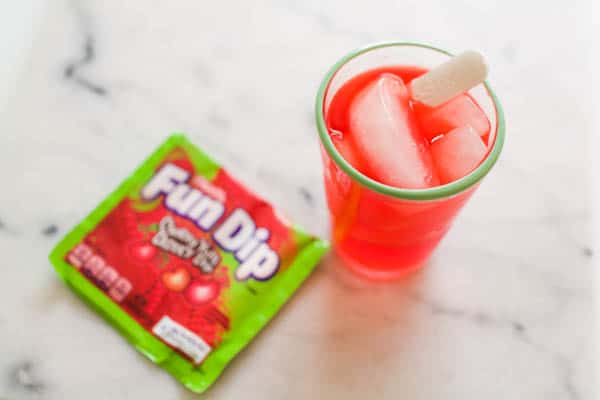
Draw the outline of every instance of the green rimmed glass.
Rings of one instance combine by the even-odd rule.
[[[505,138],[505,123],[503,110],[495,94],[487,81],[483,83],[483,87],[493,103],[496,129],[494,135],[494,144],[485,160],[474,171],[460,179],[450,183],[432,188],[424,189],[403,189],[383,184],[372,179],[358,171],[343,158],[334,145],[328,132],[324,116],[325,110],[325,99],[332,80],[339,70],[349,62],[366,53],[379,49],[397,46],[406,46],[430,50],[451,58],[452,53],[429,45],[406,42],[384,42],[363,47],[349,53],[336,62],[327,73],[321,83],[318,90],[315,104],[316,122],[321,142],[327,152],[345,173],[363,185],[382,194],[409,200],[432,200],[447,197],[462,192],[480,181],[491,169],[496,162],[501,152]],[[481,106],[481,93],[471,93]]]
[[[343,158],[332,141],[326,125],[326,114],[331,100],[337,91],[344,83],[358,74],[374,68],[400,65],[430,68],[443,62],[453,54],[429,45],[404,42],[386,42],[367,46],[351,52],[334,64],[325,76],[318,90],[315,104],[316,122],[320,138],[325,172],[325,185],[332,222],[332,237],[337,250],[351,268],[371,277],[386,279],[420,266],[447,231],[454,217],[483,178],[495,164],[503,147],[505,135],[504,115],[499,101],[487,81],[468,92],[488,115],[491,126],[489,142],[491,146],[485,160],[471,173],[454,182],[428,189],[404,189],[390,186],[376,181],[361,173]],[[377,214],[385,215],[386,219],[378,221]],[[390,257],[381,257],[386,252]]]

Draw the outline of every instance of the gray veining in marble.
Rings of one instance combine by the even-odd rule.
[[[312,110],[316,88],[325,70],[343,53],[366,42],[390,39],[430,42],[452,50],[481,49],[491,64],[491,81],[506,109],[508,138],[504,154],[424,270],[400,282],[380,284],[365,283],[346,272],[334,255],[329,255],[281,313],[231,365],[205,398],[471,399],[592,400],[598,396],[594,379],[595,355],[593,260],[597,257],[590,239],[590,210],[585,153],[589,144],[592,112],[585,75],[590,73],[589,1],[547,2],[541,10],[536,2],[463,0],[450,3],[440,0],[363,2],[266,0],[246,2],[52,0],[45,22],[17,86],[18,92],[0,116],[0,242],[3,276],[0,282],[0,400],[143,398],[182,399],[197,398],[131,348],[57,279],[46,256],[58,240],[124,178],[171,131],[183,131],[243,181],[313,233],[327,235],[327,218]]]

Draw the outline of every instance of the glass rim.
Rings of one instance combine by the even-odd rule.
[[[496,114],[496,131],[493,146],[484,161],[474,170],[458,180],[439,186],[423,189],[409,189],[399,188],[381,183],[365,175],[356,169],[342,157],[330,137],[324,117],[325,96],[332,80],[338,71],[351,60],[367,52],[385,47],[404,46],[411,46],[427,49],[450,56],[454,54],[430,45],[411,42],[383,42],[365,46],[354,50],[348,53],[340,59],[328,70],[319,87],[316,98],[315,109],[316,122],[321,142],[328,154],[341,169],[355,181],[362,185],[379,193],[392,197],[410,200],[434,200],[449,197],[462,192],[468,189],[480,181],[491,169],[496,162],[504,145],[505,133],[505,123],[503,110],[497,97],[487,81],[482,82],[493,103]]]

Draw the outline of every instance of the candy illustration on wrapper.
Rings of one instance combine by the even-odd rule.
[[[49,256],[59,274],[77,294],[89,301],[139,349],[177,378],[192,391],[201,392],[207,389],[231,360],[274,315],[309,274],[328,247],[327,243],[305,233],[281,218],[269,204],[245,188],[216,163],[180,135],[173,135],[143,163],[133,175],[129,178],[78,226],[62,240]]]
[[[220,288],[217,282],[204,280],[205,281],[195,281],[190,284],[185,290],[184,294],[186,298],[191,304],[196,305],[201,305],[212,302],[219,294]]]
[[[151,244],[144,241],[137,241],[129,244],[129,251],[132,256],[141,261],[147,261],[151,259],[155,256],[156,252],[156,247],[152,246]]]
[[[183,291],[188,285],[190,281],[190,274],[185,268],[181,267],[173,271],[168,271],[163,273],[162,277],[162,281],[166,288],[172,291],[179,292]]]

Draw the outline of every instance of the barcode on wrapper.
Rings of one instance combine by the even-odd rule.
[[[154,334],[159,337],[167,343],[181,351],[192,359],[197,364],[201,362],[210,352],[212,350],[209,344],[205,342],[202,338],[178,323],[167,316],[163,316],[158,323],[155,324],[152,330]]]

